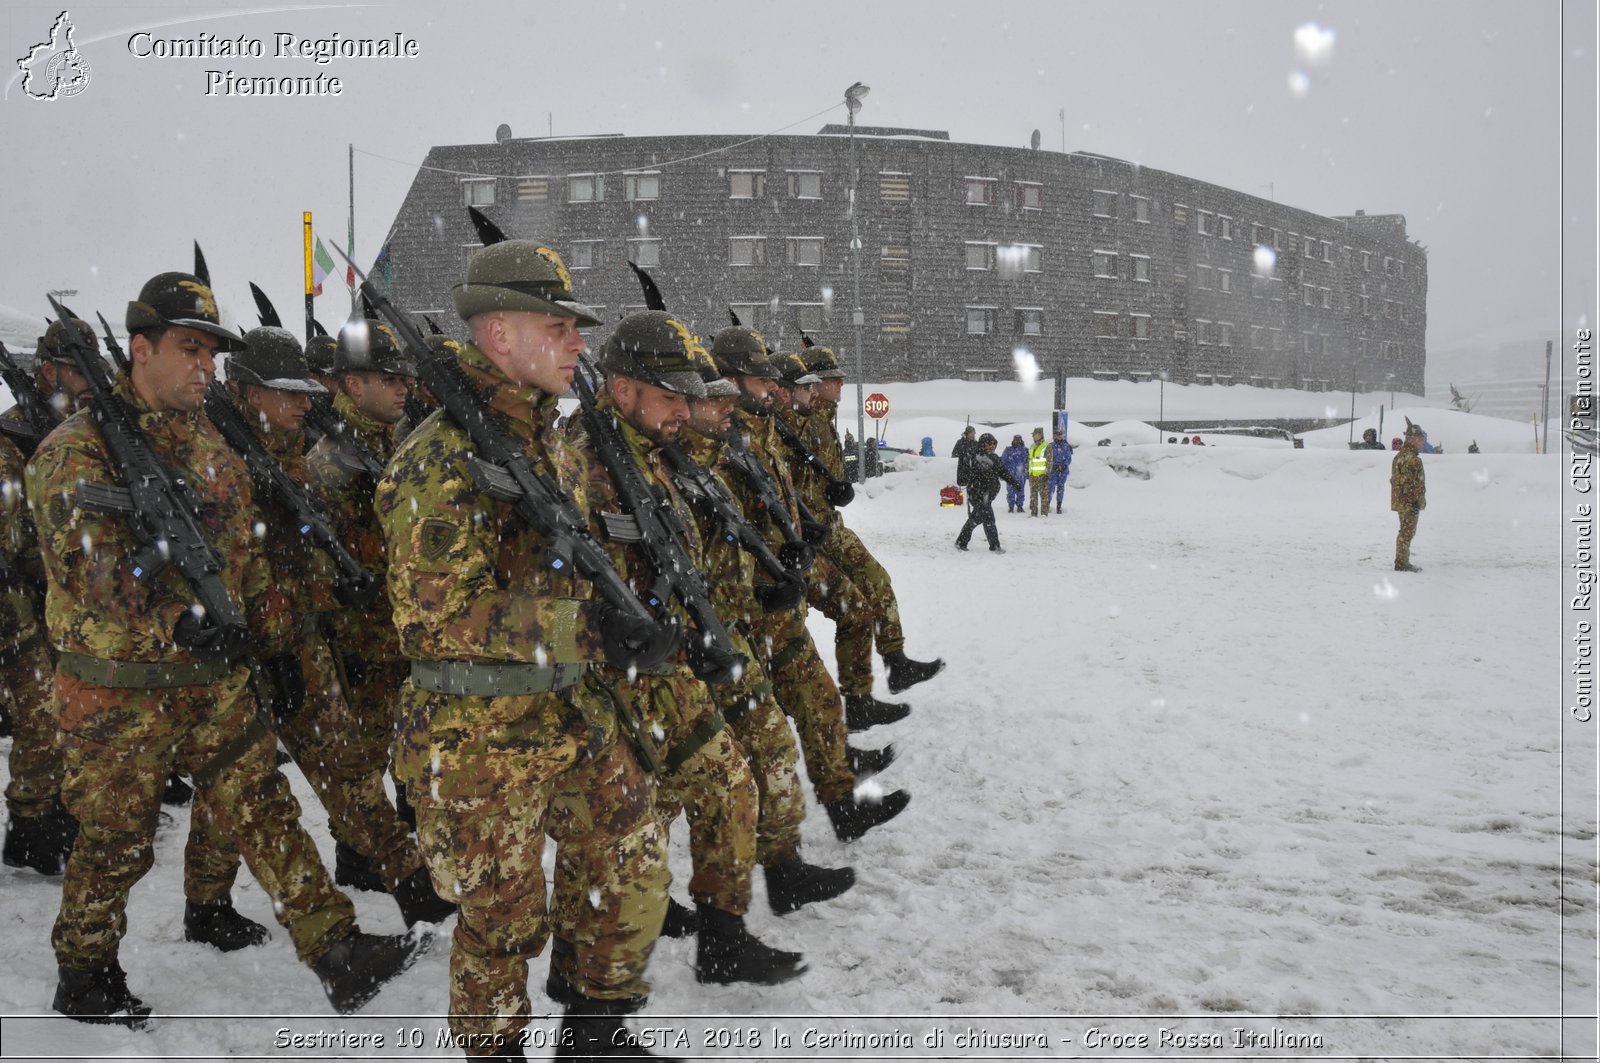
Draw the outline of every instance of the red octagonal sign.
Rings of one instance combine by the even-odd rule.
[[[889,400],[882,392],[875,392],[870,394],[865,399],[863,405],[865,415],[875,420],[886,418],[889,411]]]

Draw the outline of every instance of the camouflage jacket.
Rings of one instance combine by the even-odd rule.
[[[774,454],[787,468],[799,497],[803,500],[815,520],[826,524],[835,525],[842,522],[842,518],[828,501],[824,493],[828,482],[773,430]],[[807,421],[794,409],[774,407],[773,419],[780,419],[815,451],[815,445],[807,438]]]
[[[817,398],[810,414],[804,416],[799,428],[800,436],[836,477],[845,478],[845,457],[836,422],[837,403]]]
[[[377,490],[375,510],[387,550],[388,597],[402,654],[409,659],[497,661],[550,664],[600,661],[604,653],[584,607],[592,596],[587,582],[548,565],[542,536],[515,517],[511,504],[483,494],[469,471],[468,460],[476,454],[469,436],[448,415],[436,412],[405,439]],[[555,478],[571,493],[580,511],[585,510],[582,468],[550,428],[556,416],[556,397],[509,382],[476,347],[467,344],[459,358],[463,368],[539,471]]]
[[[687,509],[693,515],[701,539],[705,546],[705,567],[708,574],[717,573],[710,586],[712,605],[718,617],[726,624],[738,623],[747,630],[750,619],[761,610],[754,597],[753,586],[758,576],[755,558],[738,543],[728,543],[720,521],[708,505],[689,503]],[[697,433],[686,426],[680,432],[678,444],[695,461],[710,470],[744,512],[748,511],[741,498],[730,486],[736,474],[722,466],[723,443]],[[771,577],[763,572],[760,577],[770,582]]]
[[[26,641],[41,634],[39,620],[42,613],[36,591],[43,583],[43,572],[37,536],[24,491],[25,460],[19,448],[7,438],[0,437],[0,549],[3,553],[4,572],[0,582],[0,658]]]
[[[768,473],[795,527],[799,530],[801,518],[798,493],[787,463],[788,448],[777,435],[771,418],[754,416],[736,409],[732,415],[733,430],[741,436],[750,450]],[[785,542],[782,530],[777,523],[758,508],[754,490],[737,471],[725,469],[723,477],[743,506],[747,517],[763,535],[775,552]]]
[[[131,558],[144,549],[123,516],[80,509],[76,504],[76,484],[81,480],[107,485],[121,483],[89,410],[76,413],[42,441],[29,466],[27,484],[47,579],[46,625],[52,642],[62,650],[110,660],[181,663],[195,659],[171,638],[176,621],[194,602],[193,590],[174,565],[145,582],[135,579]],[[245,465],[201,412],[153,411],[134,392],[125,374],[115,384],[115,392],[130,407],[157,457],[184,474],[201,500],[198,520],[224,561],[221,580],[242,607],[265,653],[278,652],[288,644],[287,602],[273,584],[253,527],[253,488]]]
[[[1413,450],[1403,449],[1393,458],[1391,476],[1391,509],[1398,512],[1410,509],[1424,509],[1426,505],[1425,473],[1420,455]]]
[[[374,482],[365,472],[351,468],[332,437],[319,440],[308,457],[311,479],[326,504],[335,529],[356,561],[381,578],[385,563],[384,533],[374,509]],[[335,639],[339,652],[359,655],[372,660],[395,660],[403,656],[396,634],[389,601],[381,595],[369,606],[362,610],[335,608],[332,613]],[[388,463],[395,451],[395,429],[361,412],[342,392],[334,399],[334,407],[348,426],[352,437],[370,450],[381,462]]]

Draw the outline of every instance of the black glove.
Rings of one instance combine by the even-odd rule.
[[[189,650],[198,659],[235,663],[246,654],[250,638],[249,630],[243,627],[218,625],[209,615],[198,615],[191,608],[181,615],[173,630],[173,641]]]
[[[366,662],[359,654],[349,653],[343,656],[344,675],[347,682],[353,687],[363,684],[367,680]]]
[[[824,523],[802,519],[801,525],[802,537],[806,543],[816,546],[825,545],[831,538],[831,526]]]
[[[785,578],[777,582],[766,584],[755,584],[753,594],[765,613],[773,613],[795,608],[804,597],[807,587],[804,579],[792,573],[786,573]]]
[[[689,664],[696,677],[709,684],[717,684],[731,681],[744,672],[749,660],[742,654],[727,652],[704,644],[705,640],[697,634],[692,634],[685,643]]]
[[[784,567],[796,573],[804,572],[812,566],[815,560],[815,552],[811,545],[803,541],[783,543],[779,548],[778,557]]]
[[[369,572],[362,570],[361,575],[353,578],[340,577],[332,584],[332,594],[340,604],[350,608],[362,609],[369,605],[375,600],[382,589],[382,583]]]
[[[597,614],[597,622],[607,663],[620,670],[655,668],[663,663],[677,648],[682,638],[677,618],[668,617],[661,621],[631,616],[609,603],[602,603]]]
[[[304,676],[297,655],[287,652],[271,656],[260,663],[261,670],[271,682],[270,710],[274,718],[281,723],[287,722],[295,717],[304,706],[306,691]]]
[[[855,495],[854,488],[850,483],[843,481],[831,481],[824,489],[824,496],[829,503],[836,508],[846,507],[853,499]]]

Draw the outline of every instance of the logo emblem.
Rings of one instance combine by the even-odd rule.
[[[685,325],[674,318],[668,317],[666,323],[679,335],[685,355],[691,364],[697,364],[703,360],[709,360],[709,356],[704,348]]]
[[[557,273],[561,281],[565,294],[572,295],[573,287],[570,275],[558,253],[552,249],[544,246],[539,246],[535,249],[537,254],[546,260]]]
[[[88,87],[91,72],[88,62],[76,48],[72,38],[75,29],[68,12],[63,10],[52,26],[49,39],[29,48],[26,54],[16,61],[23,74],[22,89],[32,99],[48,101],[79,95]]]
[[[220,320],[218,312],[211,289],[202,282],[195,280],[181,280],[177,282],[179,287],[194,294],[195,298],[196,312],[202,315],[207,321],[216,322]]]

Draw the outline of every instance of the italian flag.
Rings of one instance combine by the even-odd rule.
[[[314,295],[322,295],[324,279],[335,270],[336,266],[331,254],[327,250],[318,236],[315,240],[313,255],[313,283]]]

